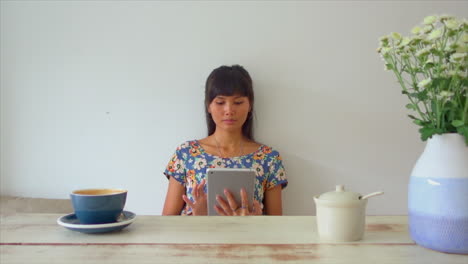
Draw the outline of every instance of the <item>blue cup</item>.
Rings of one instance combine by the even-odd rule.
[[[73,207],[76,215],[81,224],[103,224],[116,222],[122,212],[125,205],[127,194],[127,190],[117,189],[85,189],[81,190],[73,191],[70,195]]]

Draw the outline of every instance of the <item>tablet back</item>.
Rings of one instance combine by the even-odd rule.
[[[241,206],[241,200],[240,191],[243,186],[246,190],[249,201],[249,207],[252,208],[253,197],[254,193],[256,175],[254,170],[248,169],[224,168],[209,168],[207,171],[207,181],[208,211],[208,215],[218,215],[214,208],[217,203],[216,200],[216,195],[221,195],[227,202],[227,199],[224,194],[224,189],[229,189],[235,198],[238,205]]]

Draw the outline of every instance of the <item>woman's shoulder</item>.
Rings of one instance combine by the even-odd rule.
[[[176,150],[179,151],[187,150],[191,148],[195,148],[199,146],[198,140],[194,140],[196,139],[192,140],[188,140],[181,143],[177,146]]]
[[[271,157],[280,157],[280,155],[278,151],[274,148],[269,145],[257,142],[253,142],[256,144],[257,153],[265,155]]]

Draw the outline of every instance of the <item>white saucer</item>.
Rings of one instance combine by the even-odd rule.
[[[115,231],[120,230],[131,224],[136,218],[136,214],[129,211],[123,211],[121,215],[116,222],[112,223],[100,224],[81,224],[78,219],[74,213],[63,216],[57,219],[57,223],[62,226],[71,230],[86,233],[102,233],[111,232]]]

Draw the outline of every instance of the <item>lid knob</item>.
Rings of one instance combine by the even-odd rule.
[[[336,192],[344,192],[344,185],[336,185]]]

